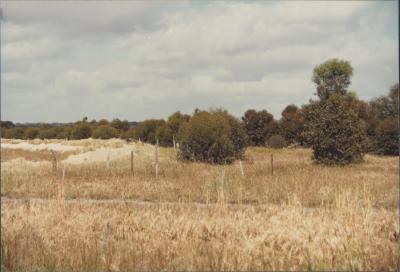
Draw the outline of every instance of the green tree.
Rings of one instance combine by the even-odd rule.
[[[269,113],[265,110],[259,111],[252,109],[247,110],[242,118],[247,135],[251,145],[259,146],[263,146],[268,138],[276,133],[278,129],[278,123],[274,120],[273,115]]]
[[[367,121],[369,126],[369,134],[374,148],[372,151],[378,154],[387,155],[399,155],[399,85],[396,84],[391,87],[388,95],[380,97],[371,101],[369,105],[369,113]]]
[[[313,73],[312,81],[316,84],[317,88],[317,94],[320,100],[325,100],[329,98],[332,94],[337,93],[343,95],[347,95],[347,89],[351,82],[350,80],[353,74],[353,69],[349,61],[341,60],[336,58],[326,61],[326,62],[315,67]]]
[[[101,125],[99,126],[93,130],[92,137],[98,139],[107,139],[116,138],[118,135],[119,134],[117,129],[109,125]]]
[[[15,139],[24,139],[25,137],[25,129],[21,127],[12,127],[14,128],[5,129],[4,132],[4,138]],[[3,133],[3,128],[2,131]]]
[[[71,133],[71,138],[75,140],[84,139],[91,137],[92,130],[90,126],[85,122],[81,123],[78,123],[73,126]]]
[[[209,112],[197,110],[187,123],[184,123],[179,132],[180,146],[178,154],[178,158],[183,160],[200,161],[216,164],[230,163],[243,156],[245,149],[246,134],[244,128],[239,120],[230,115],[226,111],[220,110],[213,110]]]
[[[301,141],[301,134],[303,130],[304,124],[304,120],[301,109],[300,109],[295,105],[288,105],[282,112],[282,117],[279,123],[279,128],[280,134],[284,137],[286,142],[290,144],[297,142],[300,143]]]
[[[312,148],[315,161],[321,163],[330,165],[334,164],[341,165],[362,161],[366,136],[364,122],[359,118],[355,109],[351,107],[348,101],[343,95],[335,93],[331,95],[328,99],[321,101],[314,102],[308,107],[308,111],[305,122],[305,139]]]

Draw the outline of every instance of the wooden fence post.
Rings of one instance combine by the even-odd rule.
[[[158,158],[158,151],[159,141],[157,138],[156,142],[155,157],[155,165],[156,179],[158,179],[158,171],[159,166],[158,163],[159,165]]]
[[[52,163],[52,171],[53,175],[56,175],[57,169],[57,161],[56,156],[53,150],[50,150]]]
[[[224,191],[225,175],[225,171],[223,168],[221,176],[221,200],[224,201]]]
[[[274,175],[274,171],[273,158],[273,154],[271,154],[271,174]]]
[[[132,177],[134,173],[133,168],[133,151],[131,151],[131,158],[130,156],[131,160],[130,162],[131,162],[130,166]]]
[[[175,137],[173,134],[173,146],[174,150],[176,150],[176,146]]]
[[[110,151],[108,151],[106,165],[107,171],[110,167]]]
[[[66,169],[66,167],[65,162],[62,167],[62,181],[64,181]]]
[[[244,178],[244,171],[241,159],[239,162],[239,164],[242,178],[243,176]]]

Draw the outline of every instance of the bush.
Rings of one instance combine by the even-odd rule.
[[[237,119],[230,115],[226,111],[218,110],[209,112],[205,111],[198,111],[192,116],[188,122],[183,124],[178,136],[178,140],[180,143],[180,149],[178,153],[178,158],[184,160],[199,161],[218,164],[231,163],[236,159],[243,157],[245,146],[246,137],[244,128],[241,123]]]
[[[91,137],[91,133],[92,133],[90,126],[87,123],[83,122],[84,123],[79,123],[74,125],[71,132],[71,139],[77,140],[81,139],[85,139]]]
[[[57,132],[54,128],[48,128],[46,129],[41,129],[38,134],[38,138],[43,139],[52,139],[56,138]]]
[[[332,164],[344,165],[355,162],[360,162],[363,157],[364,144],[366,138],[365,129],[365,125],[358,116],[356,112],[352,109],[346,101],[345,97],[334,93],[331,97],[326,100],[314,103],[309,106],[305,124],[305,139],[313,149],[314,153],[314,160],[320,163],[331,165]]]
[[[135,137],[135,130],[133,129],[128,129],[128,130],[121,133],[121,138],[124,139],[134,139]]]
[[[275,148],[282,148],[287,147],[287,143],[285,139],[285,138],[280,135],[274,135],[270,137],[267,142],[268,147]]]
[[[169,126],[168,127],[165,123],[164,125],[157,128],[155,135],[156,139],[160,140],[159,141],[160,146],[164,146],[165,147],[174,145],[173,144],[173,133]]]
[[[4,131],[4,135],[1,137],[12,139],[24,139],[25,137],[25,131],[23,128],[19,127],[13,127],[15,128],[3,129],[2,130],[2,135],[3,133]]]
[[[118,136],[118,130],[108,125],[101,125],[95,129],[92,134],[92,137],[98,139],[109,139],[114,138]]]

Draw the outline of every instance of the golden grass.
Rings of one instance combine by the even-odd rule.
[[[295,204],[283,205],[279,207],[242,207],[238,208],[221,205],[208,208],[197,208],[189,203],[173,206],[137,206],[120,203],[112,204],[100,204],[69,203],[54,201],[45,204],[4,201],[2,216],[2,260],[5,267],[11,270],[28,270],[34,267],[44,267],[51,270],[94,271],[163,270],[366,270],[394,270],[398,265],[399,255],[398,251],[399,241],[394,236],[399,233],[397,215],[397,211],[377,210],[357,206],[337,209],[307,209]]]
[[[399,267],[399,207],[398,158],[367,155],[363,163],[344,167],[328,167],[312,164],[311,151],[307,149],[275,150],[264,148],[249,148],[243,162],[245,177],[241,177],[238,163],[225,166],[213,166],[201,163],[185,163],[176,161],[174,149],[160,147],[160,176],[156,180],[153,153],[145,146],[145,153],[138,152],[134,160],[134,174],[130,174],[130,157],[111,161],[111,169],[105,169],[106,162],[67,166],[65,180],[61,182],[61,166],[56,176],[52,175],[50,161],[37,162],[27,161],[25,152],[8,153],[7,161],[2,163],[1,178],[2,194],[2,266],[10,270],[29,270],[37,268],[80,271],[163,270],[394,270]],[[89,150],[103,146],[101,141],[86,141],[82,143]],[[270,153],[274,153],[274,176],[270,175]],[[223,202],[221,198],[221,174],[225,172]],[[31,160],[41,156],[40,152],[33,152]],[[122,147],[112,140],[108,147]],[[89,202],[93,199],[118,201]],[[148,201],[154,204],[146,205],[139,201]]]

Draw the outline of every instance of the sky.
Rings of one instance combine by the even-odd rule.
[[[292,103],[300,106],[315,97],[316,86],[311,81],[312,71],[315,66],[333,58],[348,59],[355,70],[350,90],[357,92],[359,98],[366,100],[387,94],[391,85],[398,83],[398,13],[397,2],[349,1],[327,2],[307,1],[200,1],[123,1],[19,2],[2,1],[1,40],[1,119],[16,122],[70,122],[80,120],[85,116],[92,120],[120,118],[135,121],[153,118],[166,118],[174,112],[192,113],[195,108],[223,107],[238,118],[248,109],[267,110],[279,119],[285,106]]]

